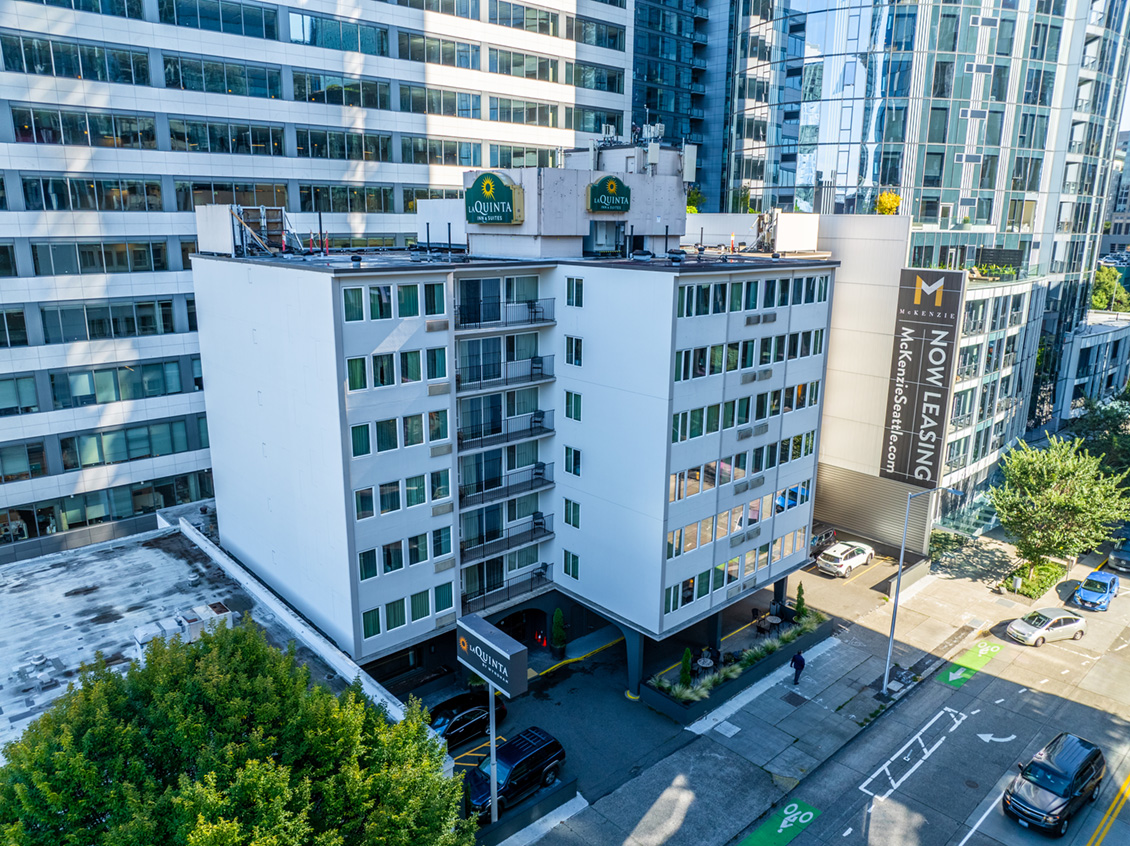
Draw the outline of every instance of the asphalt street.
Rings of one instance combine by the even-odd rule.
[[[941,669],[827,761],[764,816],[730,842],[744,846],[836,844],[840,846],[1018,846],[1047,843],[1050,836],[1021,827],[1001,811],[1001,797],[1017,766],[1063,730],[1097,742],[1107,757],[1107,774],[1097,801],[1074,817],[1063,843],[1081,846],[1121,846],[1130,842],[1130,810],[1123,806],[1130,778],[1130,590],[1106,612],[1082,612],[1090,627],[1084,639],[1029,648],[1011,641],[1004,632],[1009,617],[995,624],[967,653]],[[1069,597],[1072,581],[1061,586],[1061,599]],[[1087,574],[1088,566],[1074,569],[1074,578]],[[1029,610],[1019,605],[1016,615]]]

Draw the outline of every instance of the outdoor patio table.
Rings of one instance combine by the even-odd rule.
[[[770,615],[766,621],[771,629],[775,629],[779,627],[782,621],[779,617]]]
[[[708,670],[714,666],[714,662],[709,658],[704,657],[697,660],[697,665],[704,670]]]

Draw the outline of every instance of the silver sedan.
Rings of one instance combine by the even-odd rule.
[[[1069,610],[1058,608],[1044,608],[1032,611],[1008,625],[1007,634],[1015,640],[1028,645],[1040,646],[1047,641],[1074,639],[1079,640],[1086,634],[1086,620]]]

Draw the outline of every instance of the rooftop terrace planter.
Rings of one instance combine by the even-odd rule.
[[[789,662],[798,649],[806,652],[818,643],[831,635],[837,623],[836,618],[829,618],[812,631],[781,647],[744,671],[741,675],[734,679],[725,681],[714,687],[707,698],[695,702],[685,703],[648,683],[641,684],[640,699],[647,705],[683,725],[688,725],[720,706],[734,696]]]

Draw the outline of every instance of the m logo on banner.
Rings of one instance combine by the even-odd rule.
[[[927,282],[923,280],[921,276],[916,276],[914,302],[915,306],[921,304],[922,294],[926,295],[935,294],[935,307],[941,307],[944,288],[945,277],[943,276],[932,282]]]

